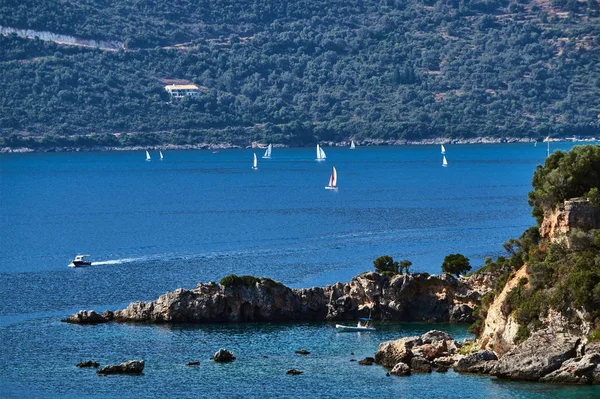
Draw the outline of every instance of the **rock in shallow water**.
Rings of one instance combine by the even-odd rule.
[[[300,349],[302,350],[297,350],[295,353],[297,354],[306,355],[310,354],[310,352],[304,349]]]
[[[199,366],[200,364],[200,362],[198,361],[191,361],[193,362],[189,362],[184,365],[186,366]]]
[[[291,369],[286,372],[287,375],[298,375],[303,374],[303,372],[295,369]]]
[[[232,352],[224,349],[219,349],[214,355],[214,356],[210,359],[215,361],[216,362],[230,362],[236,359]]]
[[[361,365],[365,365],[369,366],[373,364],[375,360],[373,357],[366,357],[366,358],[359,361],[358,364]]]
[[[74,324],[99,324],[108,322],[110,320],[102,315],[93,310],[89,311],[85,310],[82,310],[77,313],[72,315],[66,319],[62,319],[61,322],[64,322]]]
[[[594,383],[594,377],[600,373],[600,354],[592,353],[584,356],[571,359],[564,362],[559,369],[540,378],[540,381],[562,384],[589,384]]]
[[[391,375],[402,376],[407,376],[411,374],[411,372],[410,367],[406,364],[401,362],[397,364],[396,364],[390,372]]]
[[[134,360],[115,365],[108,365],[96,371],[97,374],[105,375],[114,374],[130,374],[137,375],[141,374],[144,368],[144,360]]]
[[[375,362],[383,367],[392,368],[397,364],[401,362],[404,363],[408,363],[413,356],[411,351],[412,347],[423,344],[419,336],[414,336],[412,337],[407,337],[392,341],[383,342],[378,347],[375,357]]]
[[[94,361],[89,360],[77,364],[76,367],[81,368],[91,367],[95,368],[99,367],[99,363]]]
[[[477,352],[467,355],[459,360],[454,367],[455,372],[477,373],[481,373],[488,374],[494,365],[495,365],[498,358],[494,352],[487,350],[481,350]]]
[[[576,355],[576,349],[579,344],[580,339],[569,334],[563,333],[559,333],[553,334],[546,331],[540,331],[535,333],[520,345],[503,355],[490,372],[491,375],[507,379],[537,381],[542,377],[560,368],[563,363]]]

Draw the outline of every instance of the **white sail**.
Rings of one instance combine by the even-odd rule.
[[[159,150],[160,160],[163,160],[163,156],[162,151]]]
[[[445,154],[446,151],[444,145],[441,145],[441,154]]]
[[[352,139],[351,142],[350,149],[353,150],[356,148],[355,143]]]
[[[325,187],[326,189],[337,190],[337,172],[335,167],[332,167],[332,171],[329,182],[328,186]]]
[[[151,158],[149,153],[150,152],[146,151],[146,161],[150,161]]]
[[[443,167],[447,167],[448,165],[448,163],[445,156],[443,156],[443,161],[442,165]]]
[[[263,154],[263,158],[271,158],[272,148],[272,144],[269,144],[266,150],[264,156]]]
[[[257,158],[256,153],[254,153],[253,166],[252,168],[255,169],[257,169]]]
[[[326,155],[322,148],[318,143],[316,147],[316,152],[317,160],[322,160],[326,159]]]

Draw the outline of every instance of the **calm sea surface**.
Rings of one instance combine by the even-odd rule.
[[[481,398],[598,397],[600,388],[551,386],[500,381],[486,377],[462,376],[452,373],[390,378],[380,366],[363,367],[349,360],[371,356],[381,341],[422,333],[433,328],[445,329],[459,339],[468,336],[464,325],[379,324],[377,332],[369,334],[340,334],[328,323],[177,326],[145,326],[127,325],[73,326],[58,322],[60,318],[81,309],[116,309],[136,300],[150,300],[165,292],[236,273],[270,277],[293,287],[333,284],[372,268],[373,258],[386,254],[413,261],[413,271],[438,273],[445,254],[460,252],[468,256],[476,269],[486,256],[502,254],[502,243],[534,223],[526,200],[534,167],[545,160],[546,145],[514,144],[510,145],[446,145],[449,167],[443,168],[439,146],[356,148],[326,148],[328,160],[316,163],[314,148],[275,149],[271,160],[259,159],[259,170],[251,170],[253,150],[199,151],[165,151],[163,162],[155,152],[147,163],[144,152],[28,154],[0,154],[0,397],[206,397],[257,398],[274,397],[305,398],[372,397]],[[91,358],[105,364],[140,358],[147,362],[143,377],[97,377],[93,370],[75,369],[74,364]],[[207,359],[221,346],[233,350],[239,360],[227,365],[215,365]],[[76,253],[93,254],[94,266],[75,269],[65,267]],[[338,169],[339,191],[324,190],[333,165]],[[296,378],[284,374],[291,367],[305,372]],[[570,149],[572,143],[552,143],[552,149]],[[185,362],[200,360],[199,368],[184,367]],[[304,348],[312,353],[307,356],[295,355],[293,351]]]

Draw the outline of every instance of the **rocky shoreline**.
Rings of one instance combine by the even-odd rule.
[[[35,148],[21,147],[19,148],[7,147],[0,148],[0,153],[25,153],[34,152],[38,153],[55,152],[93,152],[116,151],[167,150],[219,150],[249,148],[262,148],[263,144],[251,143],[247,145],[240,145],[227,142],[221,143],[207,143],[179,145],[173,144],[169,144],[146,146],[100,146],[78,147],[67,146],[65,147],[45,147]],[[467,139],[452,139],[440,137],[436,138],[417,140],[408,140],[404,139],[396,140],[369,139],[357,140],[357,145],[362,146],[395,146],[418,145],[455,144],[487,144],[510,143],[532,143],[537,140],[530,138],[504,137],[500,138],[494,137],[482,137]],[[344,147],[350,145],[350,141],[344,141],[336,142],[331,141],[321,143],[325,146],[334,147]],[[574,141],[566,137],[557,139],[551,139],[552,142]],[[284,144],[272,144],[276,148],[286,148],[291,146]],[[593,141],[597,139],[593,138],[584,141]]]
[[[100,314],[94,311],[81,311],[62,321],[77,324],[97,324],[107,322],[183,323],[234,322],[269,322],[319,320],[352,320],[369,316],[376,320],[397,321],[458,322],[473,322],[473,310],[481,302],[481,297],[491,290],[491,281],[482,276],[458,279],[448,274],[438,275],[419,274],[387,276],[376,273],[364,273],[355,277],[348,283],[337,283],[333,285],[295,290],[269,279],[260,279],[234,276],[230,285],[226,286],[212,282],[199,284],[195,289],[189,290],[181,288],[163,295],[153,302],[133,302],[127,308]]]

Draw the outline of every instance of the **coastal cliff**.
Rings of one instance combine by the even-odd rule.
[[[198,284],[196,288],[189,290],[181,288],[163,295],[154,301],[146,302],[134,302],[124,309],[100,313],[82,311],[64,320],[66,322],[80,324],[96,324],[109,321],[122,322],[179,323],[233,322],[315,320],[355,320],[359,317],[370,316],[378,320],[448,322],[469,322],[473,320],[472,313],[484,294],[490,290],[490,285],[480,279],[456,278],[449,275],[406,274],[389,277],[372,272],[360,274],[347,283],[337,283],[333,285],[294,290],[272,280],[263,278],[228,276],[223,285],[212,282]]]

